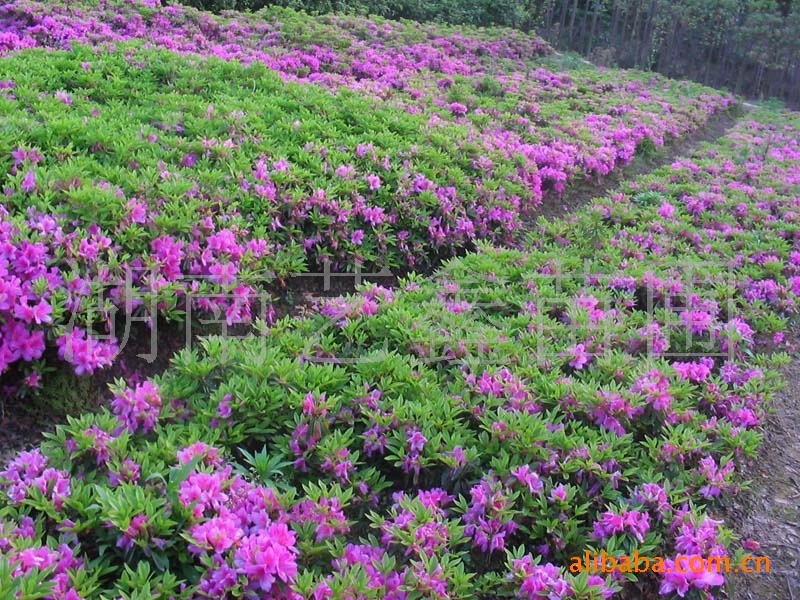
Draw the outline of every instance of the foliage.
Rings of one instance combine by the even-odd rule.
[[[767,400],[780,384],[774,369],[784,357],[754,354],[765,337],[780,345],[788,319],[796,315],[800,284],[797,213],[800,115],[766,113],[737,127],[726,139],[599,200],[571,221],[544,223],[529,252],[485,248],[445,264],[430,281],[413,275],[396,291],[368,285],[351,297],[325,301],[318,314],[281,320],[250,339],[206,338],[201,351],[179,353],[164,376],[129,388],[119,381],[110,410],[71,419],[36,450],[19,455],[1,475],[0,569],[10,564],[19,587],[43,578],[55,584],[54,598],[392,598],[543,597],[600,599],[623,589],[635,596],[655,582],[663,595],[707,594],[723,582],[719,574],[601,575],[569,573],[570,557],[601,548],[611,554],[723,556],[734,549],[732,536],[708,511],[738,488],[738,466],[755,452]]]
[[[8,26],[3,43],[15,52],[0,61],[0,170],[6,174],[0,233],[4,278],[0,286],[0,373],[12,368],[11,383],[38,389],[45,364],[58,356],[82,375],[109,366],[128,339],[130,318],[149,324],[159,316],[176,321],[200,312],[228,324],[274,318],[270,294],[306,270],[427,269],[475,244],[476,239],[512,244],[522,223],[550,188],[560,192],[570,177],[606,173],[627,162],[647,140],[658,146],[697,127],[734,100],[698,86],[622,72],[530,70],[548,47],[536,37],[474,31],[467,35],[444,29],[345,17],[316,21],[289,10],[276,10],[271,21],[243,15],[221,18],[179,6],[157,11],[141,3],[86,5],[22,1],[2,7]]]
[[[536,29],[559,49],[578,51],[602,63],[653,70],[674,77],[689,78],[719,87],[725,87],[753,98],[779,97],[796,105],[800,100],[800,45],[797,34],[800,23],[800,4],[791,0],[714,0],[498,0],[491,2],[483,0],[401,0],[394,2],[383,0],[181,0],[185,4],[210,10],[257,10],[265,7],[284,6],[319,14],[330,12],[379,15],[385,17],[468,25],[513,27],[529,31]]]

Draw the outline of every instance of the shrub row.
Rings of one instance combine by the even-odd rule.
[[[259,296],[285,283],[287,276],[330,265],[336,270],[396,268],[424,269],[473,246],[476,238],[508,244],[549,187],[561,190],[569,177],[607,173],[637,152],[692,130],[733,101],[701,87],[658,80],[646,81],[634,73],[588,71],[571,74],[529,69],[546,47],[537,38],[474,32],[464,36],[446,29],[337,18],[317,22],[287,10],[273,15],[216,17],[180,6],[154,10],[143,3],[38,3],[25,0],[0,7],[5,17],[0,49],[12,52],[0,61],[0,168],[5,174],[0,256],[6,265],[0,300],[0,373],[35,390],[48,362],[59,356],[83,375],[113,363],[123,336],[115,327],[127,313],[147,322],[159,316],[179,320],[189,311],[221,314],[230,323],[247,321],[262,310],[270,321],[273,307]]]
[[[116,386],[109,410],[72,419],[35,451],[23,453],[0,474],[0,595],[63,598],[554,598],[600,599],[622,592],[642,596],[655,584],[664,596],[711,597],[724,581],[719,574],[570,573],[571,557],[602,548],[611,555],[646,555],[707,557],[733,555],[739,546],[722,523],[709,517],[709,510],[740,487],[739,464],[754,453],[767,401],[780,383],[774,368],[785,356],[756,354],[763,340],[780,346],[800,293],[798,116],[783,113],[744,122],[721,142],[625,187],[569,220],[543,224],[529,252],[488,248],[447,263],[431,281],[411,276],[395,291],[371,285],[344,299],[326,301],[317,315],[281,320],[244,341],[206,338],[202,350],[177,354],[169,371],[152,381]]]

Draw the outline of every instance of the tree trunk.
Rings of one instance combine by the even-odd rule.
[[[609,44],[614,48],[617,44],[617,30],[619,25],[620,11],[620,4],[619,0],[613,0],[613,10],[610,30],[609,37]]]
[[[652,67],[651,60],[653,52],[653,33],[656,9],[656,0],[651,0],[644,32],[640,62],[645,68],[649,69]]]
[[[584,47],[587,40],[587,26],[589,10],[589,7],[591,0],[586,0],[586,4],[584,8],[579,35],[577,47],[578,51],[582,51]]]
[[[621,49],[623,48],[625,40],[629,39],[628,33],[628,29],[630,12],[630,4],[631,0],[625,0],[624,15],[624,19],[621,31],[620,32],[620,38],[615,42],[615,46]]]
[[[591,25],[588,42],[586,49],[587,54],[592,51],[598,19],[602,5],[602,0],[594,0],[594,10]]]
[[[566,29],[567,18],[568,12],[569,0],[562,0],[561,7],[560,21],[559,40],[563,39]]]
[[[575,29],[575,22],[577,14],[578,2],[580,0],[574,0],[572,10],[569,29],[568,43],[570,48],[572,47],[572,43]]]
[[[635,13],[630,37],[631,39],[631,43],[635,45],[632,51],[633,59],[633,66],[639,67],[638,61],[638,57],[640,53],[641,43],[640,25],[641,9],[641,3],[637,0],[635,4]]]

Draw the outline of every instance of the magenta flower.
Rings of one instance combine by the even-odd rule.
[[[51,323],[52,308],[49,302],[43,299],[33,306],[30,306],[26,299],[15,306],[15,317],[29,323],[33,322],[39,325],[43,323]]]
[[[691,587],[698,589],[705,590],[711,587],[717,587],[724,584],[724,577],[713,565],[709,565],[708,560],[698,555],[680,556],[674,560],[668,559],[664,561],[665,571],[662,575],[662,581],[658,593],[665,595],[675,592],[680,597],[684,597]],[[702,562],[703,568],[697,568]],[[680,560],[680,566],[676,562]]]
[[[269,526],[267,530],[243,539],[234,556],[234,565],[238,572],[246,577],[249,582],[248,588],[253,591],[270,592],[277,579],[287,584],[293,583],[297,573],[295,535],[283,523],[276,523]]]
[[[54,96],[60,100],[67,105],[71,105],[73,102],[72,98],[67,92],[59,90],[55,92]]]
[[[278,172],[284,172],[288,171],[290,167],[290,163],[285,158],[281,158],[273,163],[273,168]]]
[[[91,374],[97,369],[111,365],[118,351],[116,340],[104,342],[88,334],[82,328],[76,327],[56,340],[59,357],[64,360],[73,364],[77,375]]]
[[[449,105],[449,109],[451,113],[455,116],[463,116],[467,114],[468,109],[466,105],[456,102],[454,102]]]
[[[151,381],[145,381],[132,389],[128,389],[121,393],[115,394],[111,404],[112,410],[131,432],[135,432],[140,429],[144,432],[152,431],[160,413],[162,402],[158,389]]]
[[[228,287],[235,283],[238,272],[238,268],[235,263],[229,262],[227,263],[214,263],[209,269],[210,276],[209,280],[224,287]]]
[[[686,310],[681,313],[681,319],[689,331],[694,335],[699,335],[711,329],[713,321],[713,316],[706,311]]]
[[[351,235],[351,242],[356,245],[362,245],[364,238],[364,231],[360,229],[356,229]]]
[[[35,171],[31,168],[22,179],[21,187],[22,191],[29,194],[34,192],[37,188],[37,183]]]
[[[200,519],[207,510],[220,510],[230,498],[226,490],[229,472],[202,473],[194,472],[180,485],[179,498],[182,505],[188,509],[191,505],[194,518]]]
[[[527,486],[530,493],[533,494],[538,494],[542,492],[545,486],[536,472],[532,471],[529,465],[522,465],[511,470],[511,475],[515,477],[520,482]]]
[[[677,371],[681,379],[696,382],[701,382],[706,380],[711,374],[711,370],[714,365],[714,360],[708,357],[704,357],[697,362],[684,362],[676,361],[672,363],[673,368]]]
[[[428,440],[418,429],[414,429],[407,433],[407,439],[409,446],[410,452],[421,452]]]
[[[577,370],[581,370],[590,362],[592,355],[588,352],[585,343],[579,343],[565,351],[562,356],[570,358],[568,365]]]
[[[567,488],[562,484],[560,484],[552,489],[551,488],[550,496],[551,500],[555,502],[562,502],[566,501],[567,497]]]
[[[531,555],[526,555],[522,558],[512,560],[512,576],[521,583],[518,597],[530,600],[537,600],[541,598],[549,598],[555,600],[566,599],[572,595],[572,589],[568,582],[562,576],[558,567],[550,563],[542,565],[534,565]]]
[[[245,534],[238,525],[238,519],[231,515],[227,510],[222,509],[219,517],[214,517],[203,523],[192,526],[189,532],[195,544],[189,546],[189,552],[199,554],[211,549],[214,553],[221,554],[239,542]]]
[[[666,219],[672,218],[675,211],[675,207],[670,203],[665,201],[660,207],[658,212],[660,216]]]

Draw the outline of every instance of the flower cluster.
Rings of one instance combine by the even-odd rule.
[[[800,179],[800,116],[765,113],[741,124],[717,144],[629,184],[566,221],[544,222],[525,250],[488,247],[449,261],[428,280],[413,275],[395,291],[370,284],[301,317],[272,322],[267,335],[228,341],[209,336],[201,349],[181,353],[157,380],[115,386],[110,408],[70,419],[35,450],[22,453],[0,473],[0,563],[22,587],[52,583],[52,598],[86,600],[156,593],[176,600],[276,598],[456,598],[493,596],[592,600],[646,590],[666,596],[715,593],[721,575],[649,574],[637,582],[568,573],[567,560],[593,544],[668,556],[725,557],[733,545],[710,511],[738,487],[739,466],[756,451],[765,402],[776,389],[781,355],[757,356],[762,341],[780,345],[800,291],[797,183]],[[362,19],[327,18],[313,31],[307,18],[279,10],[283,23],[245,15],[214,17],[187,8],[112,2],[92,7],[19,1],[3,7],[2,48],[57,47],[69,41],[121,44],[116,50],[80,47],[59,54],[18,52],[0,62],[2,112],[9,120],[0,137],[25,131],[25,144],[12,143],[0,217],[0,306],[5,364],[40,360],[47,337],[85,372],[103,366],[122,340],[111,334],[117,308],[144,320],[198,308],[226,323],[256,314],[250,296],[271,269],[285,277],[299,265],[389,258],[405,266],[432,264],[478,239],[509,240],[525,211],[576,174],[604,173],[629,159],[641,141],[658,143],[698,125],[729,100],[655,78],[649,84],[617,72],[553,73],[536,65],[532,55],[545,51],[533,37],[497,39]],[[133,84],[153,105],[127,105]],[[89,302],[99,295],[102,307],[91,315]]]

